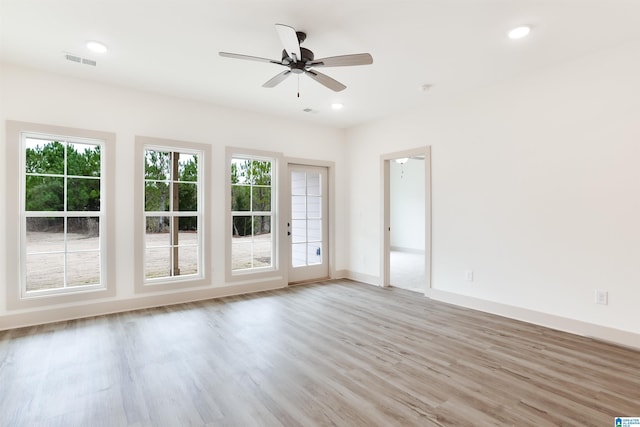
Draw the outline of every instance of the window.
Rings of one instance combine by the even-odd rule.
[[[274,269],[274,246],[272,234],[275,227],[275,221],[273,217],[274,207],[274,161],[271,159],[237,155],[232,157],[230,166],[231,198],[231,272],[246,272],[270,269]]]
[[[114,231],[110,224],[114,214],[113,191],[114,176],[108,166],[113,165],[115,137],[113,133],[14,121],[6,121],[6,193],[6,264],[13,267],[6,270],[7,310],[50,306],[48,305],[78,302],[115,295],[113,280],[115,276]]]
[[[169,279],[202,277],[202,234],[199,229],[202,223],[200,158],[202,153],[198,151],[175,148],[145,146],[144,153],[144,218],[145,224],[144,247],[144,277],[148,284],[158,280],[165,281]]]
[[[206,195],[207,184],[210,180],[211,145],[140,136],[135,136],[135,160],[134,213],[135,217],[134,244],[134,281],[136,293],[179,290],[191,287],[211,285],[212,271],[212,262],[205,262],[211,251],[211,239],[206,237],[207,230],[211,230],[211,222]]]
[[[22,138],[24,169],[22,188],[23,201],[22,224],[24,248],[24,278],[22,290],[23,296],[102,286],[101,237],[101,224],[104,218],[101,212],[102,198],[102,141],[23,133]]]

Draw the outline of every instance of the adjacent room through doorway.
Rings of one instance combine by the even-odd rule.
[[[424,293],[425,288],[425,165],[424,156],[413,156],[393,159],[390,164],[390,285],[409,290]]]

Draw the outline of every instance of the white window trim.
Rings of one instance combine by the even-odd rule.
[[[281,187],[283,166],[283,157],[281,153],[234,147],[227,147],[225,159],[225,239],[225,251],[226,255],[225,270],[225,278],[227,283],[253,282],[283,277],[282,265],[286,266],[286,263],[282,264],[280,231],[286,228],[282,226],[282,206]],[[239,270],[232,270],[232,222],[233,212],[231,208],[231,163],[233,158],[243,158],[261,161],[272,161],[271,189],[272,205],[271,217],[272,265],[268,267],[261,267]],[[254,216],[260,213],[249,211],[250,215]]]
[[[135,207],[135,234],[134,238],[135,254],[135,292],[139,293],[172,290],[184,290],[185,288],[211,285],[212,277],[212,264],[209,259],[211,252],[211,240],[209,236],[211,228],[210,212],[208,197],[208,187],[211,180],[211,145],[149,137],[135,136],[135,143]],[[144,154],[147,149],[163,151],[198,154],[198,212],[188,211],[183,212],[173,211],[171,216],[198,216],[199,272],[195,274],[147,279],[144,272],[146,216],[154,216],[152,212],[145,212],[145,185]]]
[[[7,230],[15,230],[7,234],[7,265],[20,266],[19,268],[7,268],[6,283],[14,285],[7,287],[7,307],[11,310],[47,306],[53,304],[68,303],[106,297],[115,295],[115,252],[114,248],[115,234],[112,224],[114,216],[114,176],[112,172],[114,163],[115,134],[111,133],[15,121],[6,121],[7,168],[6,173],[7,183],[15,183],[7,186],[7,205],[14,209],[7,209]],[[100,222],[101,284],[60,289],[25,292],[26,266],[24,262],[26,254],[24,220],[26,213],[24,202],[25,163],[23,141],[24,136],[47,137],[56,136],[60,139],[80,143],[84,140],[94,143],[101,140],[101,204],[100,211],[91,212],[91,216],[99,216]],[[66,212],[54,212],[49,215],[66,217]],[[47,212],[39,212],[28,216],[47,216]]]

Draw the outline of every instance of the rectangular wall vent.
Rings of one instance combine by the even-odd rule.
[[[82,63],[87,65],[96,66],[96,61],[85,58],[82,58]]]

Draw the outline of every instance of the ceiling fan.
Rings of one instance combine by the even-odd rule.
[[[272,63],[288,68],[266,82],[262,86],[268,88],[274,87],[283,81],[292,74],[305,74],[322,85],[336,92],[344,90],[346,86],[332,78],[315,70],[315,68],[363,65],[373,64],[373,57],[368,53],[353,54],[314,59],[313,51],[299,46],[306,38],[306,34],[295,30],[293,27],[281,24],[276,24],[276,29],[284,48],[282,52],[282,59],[278,60],[225,52],[219,52],[220,56],[224,57]]]

